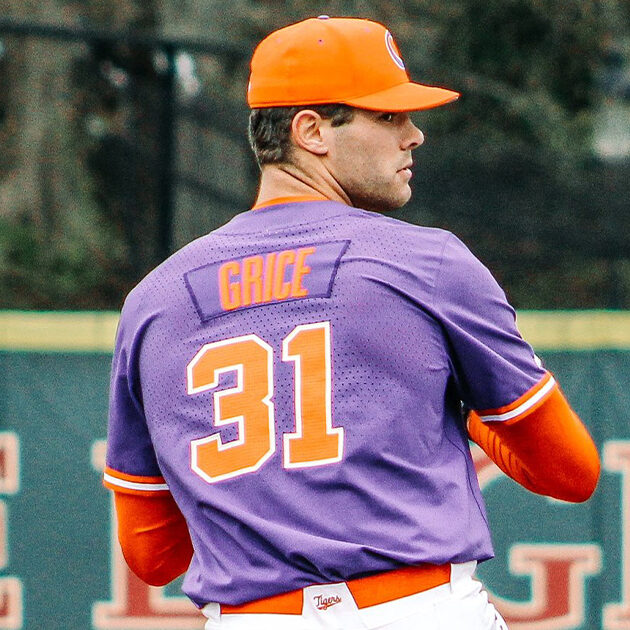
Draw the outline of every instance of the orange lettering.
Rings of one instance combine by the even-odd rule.
[[[218,386],[220,373],[230,370],[237,373],[237,386],[229,389],[214,391],[214,426],[221,426],[237,423],[239,439],[224,443],[218,433],[191,441],[191,469],[209,484],[259,469],[275,452],[273,404],[271,400],[273,389],[272,374],[273,352],[271,347],[254,334],[204,345],[189,364],[187,370],[187,388],[190,395],[213,389]]]
[[[284,281],[286,266],[295,262],[295,250],[286,250],[279,253],[277,259],[277,263],[274,274],[273,293],[274,300],[283,300],[290,296],[291,289],[291,283]]]
[[[270,252],[265,255],[256,255],[226,262],[221,265],[218,272],[219,293],[222,308],[227,311],[243,306],[267,303],[272,301],[306,297],[309,293],[302,283],[305,276],[311,273],[311,268],[306,263],[306,259],[317,250],[312,246],[291,250],[285,250],[278,252]],[[293,270],[286,269],[293,265]]]
[[[263,297],[263,302],[270,302],[272,298],[273,280],[276,258],[276,252],[270,252],[266,257],[264,278]]]
[[[332,428],[331,384],[332,380],[330,322],[323,322],[297,326],[283,342],[283,361],[294,361],[296,374],[295,387],[295,396],[296,432],[284,435],[284,467],[289,468],[299,468],[337,462],[342,459],[343,453],[344,429],[340,427]]]
[[[262,299],[262,284],[263,262],[262,256],[257,255],[244,258],[242,264],[242,298],[244,306],[261,303]],[[252,288],[253,290],[253,298],[252,295]]]
[[[240,267],[237,261],[229,261],[220,266],[218,274],[219,278],[219,290],[221,305],[224,310],[232,310],[241,306],[241,299],[240,282],[230,282],[231,276],[238,276]]]
[[[257,471],[274,455],[276,448],[274,406],[272,400],[274,391],[273,348],[256,335],[250,334],[204,345],[187,366],[187,394],[192,395],[213,391],[211,419],[214,426],[236,425],[237,439],[224,442],[219,433],[191,440],[190,465],[193,471],[209,484]],[[299,325],[282,341],[282,361],[294,363],[294,388],[295,432],[284,434],[284,467],[292,469],[332,464],[343,458],[344,428],[332,426],[332,362],[330,322],[325,322]],[[236,372],[236,386],[227,389],[219,388],[219,376],[225,372]]]
[[[298,249],[297,258],[294,269],[291,288],[291,297],[297,298],[308,296],[308,290],[303,287],[301,283],[303,276],[309,274],[312,269],[304,264],[306,257],[312,254],[316,251],[316,247],[307,247]]]

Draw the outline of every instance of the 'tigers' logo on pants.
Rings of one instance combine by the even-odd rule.
[[[337,595],[326,597],[321,595],[314,596],[315,605],[318,610],[326,610],[330,607],[341,602],[342,598]]]

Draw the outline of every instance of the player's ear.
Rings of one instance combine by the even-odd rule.
[[[318,155],[326,155],[329,149],[326,140],[325,134],[322,133],[322,127],[327,121],[321,117],[318,113],[312,110],[305,109],[298,112],[294,117],[292,121],[292,138],[294,143],[299,147],[311,153]]]

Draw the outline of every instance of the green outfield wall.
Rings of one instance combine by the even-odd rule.
[[[203,628],[203,618],[180,594],[178,581],[164,588],[146,587],[127,571],[113,536],[111,498],[99,480],[104,458],[109,368],[117,318],[116,313],[0,312],[0,629],[53,630]],[[519,312],[518,327],[560,382],[570,400],[595,437],[602,459],[602,477],[595,495],[586,505],[573,505],[532,495],[507,478],[478,450],[474,451],[480,482],[487,501],[497,558],[479,567],[478,573],[513,630],[630,630],[630,312]]]

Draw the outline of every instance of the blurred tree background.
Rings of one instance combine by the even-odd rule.
[[[492,269],[517,308],[630,308],[630,3],[626,0],[429,0],[321,1],[213,0],[0,0],[0,308],[47,309],[118,309],[127,291],[169,252],[247,209],[254,199],[258,174],[246,142],[248,60],[255,44],[272,29],[316,14],[353,15],[380,20],[392,30],[414,79],[460,90],[462,97],[456,104],[413,115],[428,139],[415,156],[414,198],[395,215],[408,221],[451,229]]]

